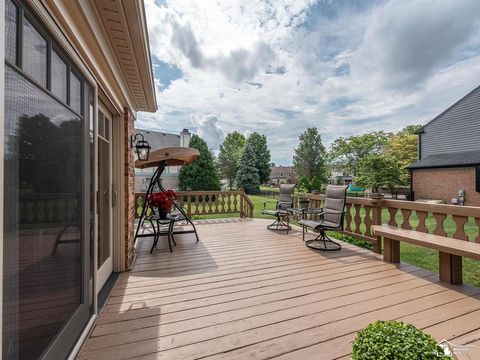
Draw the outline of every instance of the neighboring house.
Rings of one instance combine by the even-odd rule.
[[[151,146],[151,152],[166,147],[188,147],[192,135],[188,129],[183,129],[180,134],[174,134],[148,130],[136,129],[135,133],[141,133]],[[153,176],[154,168],[147,168],[145,169],[135,169],[135,193],[146,192],[152,176]],[[178,176],[180,167],[176,166],[170,166],[166,168],[161,177],[162,186],[168,189],[178,190]]]
[[[118,272],[130,269],[134,258],[133,234],[134,224],[134,159],[130,141],[137,111],[157,111],[155,89],[143,0],[1,0],[0,45],[0,145],[0,200],[4,205],[0,211],[0,259],[3,290],[0,294],[2,303],[0,352],[3,359],[74,359],[84,337],[88,334]]]
[[[331,175],[329,180],[330,184],[339,185],[348,185],[352,184],[353,180],[353,177],[348,175],[344,175],[344,173],[342,172],[336,171],[332,171]]]
[[[412,188],[415,200],[424,199],[442,200],[446,203],[457,203],[473,206],[480,206],[480,87],[478,87],[450,107],[421,128],[418,133],[419,142],[418,161],[408,167],[412,174]]]
[[[272,166],[270,170],[270,184],[277,185],[283,183],[295,183],[296,180],[292,166]]]

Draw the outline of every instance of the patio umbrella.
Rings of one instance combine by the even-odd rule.
[[[141,160],[139,159],[135,161],[135,168],[146,168],[164,166],[178,166],[185,165],[190,163],[197,158],[200,154],[198,150],[193,148],[183,147],[166,147],[154,151],[150,153],[148,160]]]

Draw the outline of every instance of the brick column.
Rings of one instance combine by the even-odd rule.
[[[124,166],[125,206],[125,270],[130,270],[133,264],[132,263],[134,259],[134,232],[135,206],[134,181],[135,172],[134,163],[134,157],[130,147],[130,138],[134,133],[134,124],[135,118],[128,108],[124,108]]]

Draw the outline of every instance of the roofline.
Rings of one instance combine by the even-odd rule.
[[[417,134],[424,133],[425,129],[425,127],[429,125],[435,121],[449,111],[458,104],[470,96],[475,92],[480,90],[480,86],[478,86],[472,90],[464,96],[449,107],[441,113],[424,125],[416,132]]]
[[[423,169],[432,169],[451,168],[458,168],[473,167],[480,166],[480,163],[473,163],[471,164],[463,164],[447,165],[427,166],[413,167],[407,166],[406,168],[411,171]]]

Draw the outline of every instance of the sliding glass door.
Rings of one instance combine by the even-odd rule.
[[[91,277],[90,263],[91,209],[90,191],[89,100],[92,96],[90,87],[33,15],[20,2],[6,0],[5,114],[4,202],[3,313],[3,359],[62,359],[68,355],[91,315],[89,282]]]

